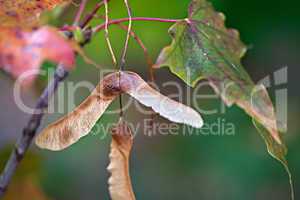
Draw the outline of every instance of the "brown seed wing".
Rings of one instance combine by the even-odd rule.
[[[112,138],[110,156],[109,154],[110,159],[110,163],[107,169],[111,174],[111,175],[108,181],[109,185],[109,189],[110,195],[112,200],[135,200],[135,198],[132,187],[129,172],[129,159],[132,146],[133,142],[131,131],[129,127],[125,123],[121,121],[112,131]]]
[[[72,112],[58,121],[48,126],[41,134],[36,137],[36,143],[39,147],[55,151],[58,151],[66,148],[75,143],[82,137],[86,136],[90,132],[97,121],[102,115],[113,100],[113,97],[105,100],[99,100],[98,95],[91,95],[79,106]]]
[[[131,72],[122,73],[122,78],[125,77],[122,81],[126,80],[125,81],[131,85],[126,92],[137,100],[142,104],[153,109],[157,113],[164,117],[173,122],[186,124],[192,126],[196,128],[201,128],[203,125],[203,121],[200,115],[196,111],[189,107],[173,100],[155,90],[140,77],[136,74]]]

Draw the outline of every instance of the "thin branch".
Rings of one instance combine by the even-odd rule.
[[[104,4],[104,0],[96,4],[93,10],[88,14],[86,16],[82,22],[81,24],[80,22],[80,27],[83,28],[88,25],[88,24],[94,17],[98,11]],[[106,2],[109,2],[109,0],[106,0]]]
[[[129,19],[129,23],[127,33],[124,47],[121,58],[119,70],[122,71],[125,69],[125,64],[126,60],[125,60],[128,48],[130,38],[130,34],[132,29],[132,18],[131,9],[129,5],[128,0],[124,0],[125,6],[126,6]],[[122,93],[119,97],[120,113],[120,119],[122,119],[123,115],[123,108],[122,97]],[[121,73],[119,76],[119,85],[121,81]],[[106,21],[106,24],[108,24],[108,21]]]
[[[44,113],[45,112],[41,112],[48,107],[49,100],[51,96],[55,93],[60,82],[64,80],[67,77],[68,73],[61,64],[60,64],[55,72],[53,80],[50,82],[45,90],[38,100],[37,104],[35,108],[35,114],[32,115],[29,121],[23,130],[23,133],[16,144],[16,145],[10,156],[9,160],[8,160],[0,178],[0,199],[4,195],[9,183],[13,176],[19,164],[22,160],[32,141],[35,135],[43,117]]]
[[[149,70],[152,69],[153,63],[151,57],[147,48],[140,37],[131,29],[130,34],[130,35],[137,43],[142,49],[147,62],[147,63]],[[112,25],[117,25],[119,27],[123,30],[126,31],[128,30],[128,26],[121,24],[123,23],[117,23],[119,24],[114,24]],[[150,81],[153,81],[154,79],[154,77],[153,72],[150,72]],[[103,16],[97,16],[98,19],[105,19],[105,17]]]
[[[117,61],[111,44],[109,37],[109,32],[108,28],[109,24],[109,19],[108,12],[109,14],[108,7],[108,1],[106,0],[104,0],[105,10],[105,22],[104,26],[105,32],[105,38],[111,55],[113,64],[115,66],[117,66]]]
[[[75,26],[78,25],[81,18],[81,16],[86,6],[86,4],[88,0],[82,0],[80,4],[79,8],[75,16],[74,23]]]
[[[150,55],[149,54],[148,50],[142,40],[133,30],[131,30],[130,35],[137,43],[142,49],[147,62],[148,67],[151,68],[152,68],[153,62]],[[120,28],[126,31],[128,30],[128,27],[125,25],[121,24],[117,24]]]
[[[131,9],[129,5],[128,0],[124,0],[124,2],[126,6],[128,14],[128,23],[129,23],[128,27],[127,34],[124,47],[121,59],[120,68],[120,70],[124,70],[124,67],[126,60],[125,60],[128,48],[130,36],[132,28],[132,16]]]
[[[184,20],[182,19],[168,19],[158,18],[140,17],[134,17],[132,18],[131,19],[133,21],[153,21],[169,23],[174,23]],[[128,18],[120,18],[122,19],[118,19],[112,20],[107,23],[101,24],[93,28],[93,32],[95,33],[104,29],[105,29],[105,26],[108,26],[113,24],[117,24],[125,22],[128,22],[130,19]]]

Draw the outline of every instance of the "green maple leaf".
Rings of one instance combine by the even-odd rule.
[[[287,150],[279,133],[273,105],[267,92],[263,85],[255,85],[241,64],[241,60],[247,49],[240,39],[239,34],[236,30],[226,28],[224,23],[225,19],[224,15],[215,11],[212,5],[205,0],[193,0],[189,8],[189,16],[187,19],[180,21],[170,28],[169,32],[173,39],[172,44],[161,51],[154,68],[168,66],[171,71],[179,77],[187,84],[194,87],[200,79],[207,79],[216,93],[220,95],[223,101],[229,106],[236,104],[240,107],[256,121],[257,128],[265,142],[269,153],[283,164],[290,175],[285,157]]]

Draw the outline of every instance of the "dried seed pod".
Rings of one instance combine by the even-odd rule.
[[[110,159],[110,163],[107,169],[111,174],[111,175],[108,181],[110,195],[112,200],[135,200],[135,198],[130,178],[129,169],[129,159],[132,146],[133,142],[132,134],[130,128],[125,122],[121,120],[117,126],[112,129],[112,134],[111,149],[109,157]]]
[[[44,129],[41,134],[37,136],[36,143],[39,147],[54,150],[61,150],[73,144],[82,137],[88,134],[113,100],[122,93],[127,93],[144,105],[151,108],[162,116],[176,123],[183,123],[194,127],[199,128],[203,125],[203,121],[200,115],[191,108],[186,106],[167,97],[155,90],[149,85],[138,75],[132,72],[115,72],[104,77],[104,79],[99,83],[97,87],[88,98],[71,113]]]

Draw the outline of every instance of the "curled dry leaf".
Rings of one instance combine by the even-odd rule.
[[[109,185],[109,189],[110,195],[112,200],[135,200],[134,192],[133,191],[129,173],[129,159],[132,146],[133,142],[131,131],[129,127],[125,122],[121,120],[117,126],[112,129],[112,138],[110,156],[109,154],[110,159],[110,163],[107,169],[111,174],[111,175],[108,181]]]
[[[41,64],[45,60],[49,60],[62,63],[67,69],[71,69],[74,64],[75,60],[74,47],[74,43],[68,41],[54,28],[49,27],[45,26],[33,31],[27,31],[17,28],[8,28],[0,27],[0,68],[2,68],[6,71],[11,74],[16,78],[23,74],[25,72],[32,70],[38,70]],[[31,77],[25,78],[25,80],[31,80],[35,76],[29,76]]]
[[[10,27],[21,27],[26,28],[35,27],[39,25],[39,16],[40,16],[42,12],[51,10],[58,5],[61,5],[62,3],[69,2],[69,0],[30,0],[32,1],[26,0],[0,0],[0,22],[1,26]]]
[[[43,130],[41,134],[37,136],[36,143],[39,147],[54,150],[61,150],[71,145],[77,141],[82,137],[88,134],[97,121],[102,115],[113,100],[122,93],[127,93],[144,105],[151,108],[162,116],[176,123],[183,123],[198,128],[202,127],[203,123],[201,116],[196,111],[161,94],[150,86],[138,75],[132,72],[116,72],[106,76],[98,85],[97,87],[87,99],[72,112],[58,121],[50,125]]]

